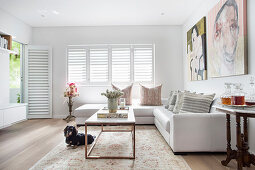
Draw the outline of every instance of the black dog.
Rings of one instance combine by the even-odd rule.
[[[78,130],[73,126],[66,126],[66,128],[64,130],[64,135],[66,138],[66,144],[67,142],[68,146],[71,146],[72,145],[76,147],[80,145],[85,145],[85,134],[83,133],[78,133]],[[92,135],[88,134],[87,137],[88,141],[86,142],[89,144],[93,143],[94,139],[94,137]]]

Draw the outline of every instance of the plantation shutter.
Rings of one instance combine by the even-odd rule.
[[[134,81],[137,82],[152,82],[153,80],[153,46],[148,46],[146,47],[134,47]]]
[[[131,59],[130,52],[130,48],[112,48],[112,81],[115,82],[130,82],[130,57]]]
[[[26,68],[25,73],[25,100],[28,105],[28,118],[52,118],[52,59],[51,52],[52,52],[51,48],[44,46],[34,46],[28,45],[30,46],[26,46],[25,67]]]
[[[108,48],[96,48],[94,49],[90,49],[90,82],[107,82],[108,80],[108,58],[109,60],[108,53]]]
[[[86,81],[86,68],[87,56],[86,49],[79,48],[77,49],[73,49],[69,48],[67,54],[68,52],[68,82],[73,82],[78,83]]]

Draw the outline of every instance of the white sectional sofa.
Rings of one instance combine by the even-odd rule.
[[[226,147],[225,114],[221,113],[189,113],[175,114],[165,108],[165,106],[147,106],[133,105],[132,108],[133,108],[136,120],[136,124],[155,124],[161,134],[172,149],[175,154],[189,152],[226,152]],[[88,118],[98,110],[104,106],[107,106],[104,104],[86,104],[76,109],[74,113],[76,117],[76,122],[83,125],[86,119]],[[167,101],[163,99],[164,103]]]

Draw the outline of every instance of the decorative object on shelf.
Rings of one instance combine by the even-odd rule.
[[[188,67],[189,72],[189,76],[191,81],[202,80],[206,80],[207,78],[206,56],[206,17],[204,17],[194,25],[187,33],[187,49],[188,63],[189,69]]]
[[[2,48],[10,50],[12,49],[12,36],[8,35],[0,35],[0,48]]]
[[[241,88],[242,84],[240,83],[236,83],[235,85],[234,83],[235,91],[234,90],[233,94],[231,98],[231,104],[234,105],[245,105],[245,94],[242,90],[242,86]]]
[[[221,95],[220,99],[221,97],[221,103],[224,105],[231,105],[231,96],[232,98],[231,87],[232,83],[225,83],[225,93]]]
[[[106,93],[101,93],[101,95],[106,96],[108,99],[108,105],[109,113],[116,113],[118,108],[118,98],[123,95],[123,92],[119,91],[121,90],[117,90],[109,91],[107,88]]]
[[[231,107],[233,108],[244,109],[250,107],[254,107],[255,105],[255,88],[254,83],[254,79],[253,75],[250,79],[250,88],[248,91],[248,93],[244,92],[243,93],[242,84],[240,83],[225,83],[225,92],[221,97],[221,102],[218,104],[231,108]],[[231,86],[234,86],[235,91],[233,92],[231,92]]]
[[[125,98],[120,98],[119,101],[119,108],[121,109],[125,108]]]
[[[208,40],[207,44],[208,50],[208,73],[209,77],[217,77],[239,75],[248,74],[247,49],[247,0],[220,0],[217,5],[212,8],[208,14]]]
[[[255,87],[254,78],[252,75],[250,78],[250,90],[249,88],[248,93],[245,98],[245,104],[249,106],[255,105]]]
[[[108,108],[104,108],[100,110],[97,112],[97,117],[100,118],[128,118],[128,114],[129,110],[117,110],[117,112],[115,113],[109,113]]]
[[[112,83],[112,88],[115,90],[119,90],[123,92],[123,96],[122,94],[121,98],[125,98],[125,102],[127,102],[124,104],[128,105],[132,105],[132,92],[133,82],[132,84],[122,89],[121,89],[115,85],[113,84]]]
[[[63,120],[66,120],[68,122],[75,118],[76,117],[72,115],[73,100],[71,99],[74,97],[79,96],[78,91],[77,93],[77,88],[75,84],[76,83],[68,83],[68,87],[67,87],[65,92],[64,93],[64,97],[68,97],[68,101],[67,101],[69,109],[69,115]]]

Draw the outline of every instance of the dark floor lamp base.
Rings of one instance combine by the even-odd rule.
[[[74,121],[76,117],[72,115],[68,115],[67,117],[62,120],[64,120],[68,122],[72,121],[73,119]]]

